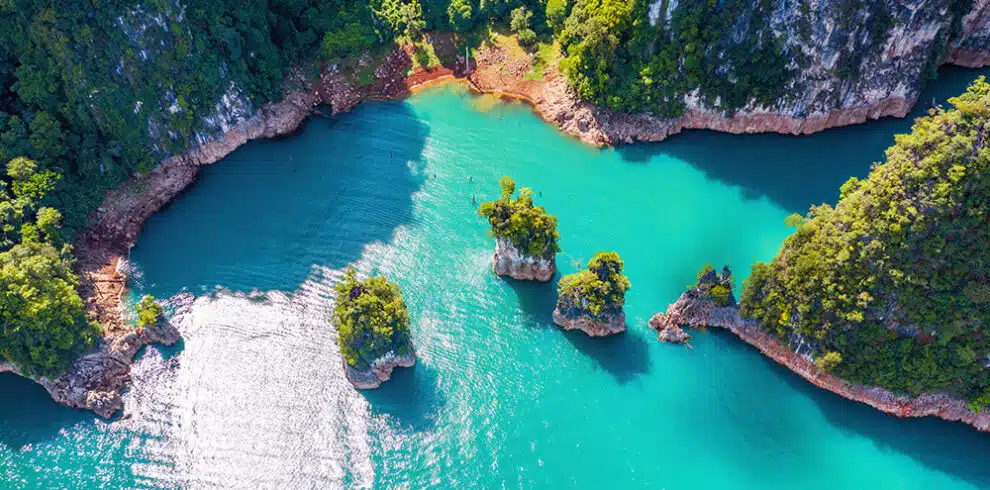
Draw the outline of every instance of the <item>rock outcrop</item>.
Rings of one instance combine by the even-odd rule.
[[[105,418],[110,418],[124,406],[120,392],[130,380],[130,367],[136,353],[143,347],[149,344],[172,345],[178,341],[180,332],[163,318],[157,325],[134,329],[120,329],[104,337],[95,350],[77,359],[68,371],[56,379],[28,376],[46,389],[55,401],[76,408],[88,409]],[[21,374],[14,366],[7,364],[0,364],[0,372],[10,372]]]
[[[554,323],[566,330],[580,330],[592,337],[602,337],[621,333],[626,331],[625,314],[621,310],[617,313],[613,314],[605,315],[601,318],[596,318],[584,313],[574,314],[566,314],[558,307],[554,311],[552,316]]]
[[[741,316],[736,304],[719,308],[707,295],[699,294],[695,288],[684,292],[676,302],[668,306],[666,313],[654,317],[659,327],[685,326],[693,328],[712,327],[726,328],[747,343],[755,347],[763,354],[779,363],[818,387],[832,392],[847,399],[866,404],[880,411],[902,417],[917,417],[932,416],[951,421],[958,421],[971,425],[981,431],[990,432],[990,409],[977,413],[969,409],[965,401],[943,394],[922,394],[916,397],[899,396],[883,388],[853,384],[819,369],[810,357],[798,354],[761,330],[755,322]]]
[[[667,343],[682,344],[688,342],[692,337],[678,325],[664,321],[664,313],[657,313],[648,322],[649,327],[657,331],[659,340]]]
[[[545,282],[551,280],[556,272],[556,266],[555,255],[549,258],[541,257],[532,257],[524,254],[514,246],[510,240],[503,238],[497,238],[493,261],[493,270],[497,275],[508,276],[518,280],[533,280]]]
[[[346,360],[342,361],[346,377],[351,384],[357,389],[377,389],[382,383],[391,379],[393,369],[397,367],[413,367],[416,362],[416,356],[411,342],[408,346],[408,352],[405,356],[392,352],[375,360],[368,369],[362,370],[357,369],[349,365]]]

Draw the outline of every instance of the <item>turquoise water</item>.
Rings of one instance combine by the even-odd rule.
[[[185,335],[180,347],[148,349],[136,366],[134,388],[125,395],[128,417],[110,424],[52,403],[41,388],[8,374],[0,377],[0,488],[100,487],[237,488],[420,487],[755,489],[990,489],[990,436],[937,420],[899,420],[815,389],[722,331],[695,335],[690,348],[661,344],[645,322],[681,293],[703,263],[732,264],[740,280],[754,259],[770,259],[788,232],[782,221],[790,213],[837,199],[838,186],[851,175],[862,176],[909,121],[889,120],[802,137],[691,132],[659,144],[600,150],[585,147],[538,120],[521,104],[492,104],[451,85],[426,91],[406,101],[367,104],[337,120],[313,120],[293,138],[249,144],[207,170],[186,194],[150,220],[132,255],[135,293],[168,298],[170,318]],[[574,271],[599,249],[616,250],[623,256],[633,286],[627,297],[628,333],[597,340],[551,326],[555,286],[505,281],[489,273],[493,244],[471,201],[497,196],[497,178],[507,174],[534,190],[538,201],[559,217],[563,251],[557,261],[562,274]],[[329,321],[331,285],[349,263],[364,273],[382,273],[401,283],[410,309],[419,362],[375,392],[356,393],[345,381]],[[922,100],[958,94],[976,72],[948,72]]]

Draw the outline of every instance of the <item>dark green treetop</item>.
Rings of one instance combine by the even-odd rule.
[[[373,277],[359,281],[353,268],[349,268],[341,281],[335,285],[336,299],[333,315],[333,320],[338,330],[337,340],[344,358],[349,365],[357,369],[366,369],[377,359],[393,351],[401,355],[406,354],[409,348],[410,332],[410,318],[399,286],[383,277]]]
[[[616,252],[603,252],[597,252],[588,263],[587,268],[576,273],[563,276],[558,285],[558,297],[557,308],[564,315],[570,317],[586,315],[596,319],[602,319],[618,313],[623,308],[625,292],[630,288],[630,280],[622,274],[623,262]]]
[[[499,180],[502,191],[501,198],[495,201],[482,203],[478,209],[479,215],[488,219],[493,237],[509,239],[515,247],[525,254],[534,257],[551,257],[560,250],[558,243],[560,237],[557,231],[557,218],[546,213],[544,206],[533,206],[532,190],[528,188],[520,189],[518,198],[511,198],[515,192],[515,181],[506,175]]]

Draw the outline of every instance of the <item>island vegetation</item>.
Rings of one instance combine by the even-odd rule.
[[[491,235],[498,239],[509,240],[515,248],[525,255],[531,257],[550,258],[560,250],[558,242],[560,237],[557,230],[557,219],[547,213],[543,206],[534,206],[531,188],[521,188],[518,195],[514,200],[515,182],[511,177],[505,176],[500,179],[501,197],[495,201],[481,203],[478,208],[479,215],[489,220]]]
[[[558,282],[558,299],[554,313],[554,321],[566,328],[578,328],[592,335],[605,335],[625,330],[623,309],[626,291],[630,288],[630,280],[622,273],[624,264],[618,253],[601,251],[595,254],[589,261],[586,269],[565,276]]]
[[[336,293],[333,314],[333,321],[337,329],[337,342],[346,364],[357,370],[369,370],[375,362],[390,355],[407,356],[411,354],[410,317],[399,286],[383,277],[373,277],[363,280],[358,280],[355,269],[349,267],[343,278],[333,287]]]
[[[6,178],[0,181],[0,294],[0,360],[14,365],[20,372],[31,375],[53,376],[68,368],[78,355],[94,345],[100,333],[100,327],[87,319],[84,305],[77,291],[78,279],[72,269],[71,246],[65,243],[59,229],[62,218],[57,210],[41,205],[55,187],[59,176],[48,170],[40,170],[34,160],[18,157],[6,163]]]
[[[949,100],[953,107],[933,109],[928,117],[917,118],[910,134],[898,135],[886,154],[886,162],[875,164],[867,179],[852,178],[842,186],[839,204],[813,207],[806,217],[794,216],[787,221],[796,228],[771,263],[755,263],[741,297],[742,311],[783,342],[812,346],[818,367],[855,383],[879,386],[900,394],[946,393],[969,400],[971,409],[979,411],[990,402],[990,230],[990,86],[981,76],[963,95]]]
[[[137,315],[137,323],[139,327],[151,326],[157,324],[163,314],[163,308],[155,299],[152,295],[146,295],[136,304],[135,308]]]

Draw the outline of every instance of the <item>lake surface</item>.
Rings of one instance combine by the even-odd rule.
[[[524,105],[498,104],[447,84],[401,102],[368,103],[334,120],[315,119],[291,139],[250,143],[203,173],[185,195],[150,220],[132,253],[134,293],[168,298],[168,313],[185,338],[177,348],[148,348],[135,367],[135,385],[125,396],[128,418],[110,424],[53,403],[41,388],[9,374],[0,378],[0,488],[190,488],[479,487],[488,488],[951,489],[990,488],[990,437],[964,426],[935,420],[900,420],[818,390],[724,332],[695,333],[690,347],[661,344],[645,322],[677,298],[705,262],[731,265],[740,281],[754,259],[770,260],[788,233],[783,218],[817,203],[837,201],[839,187],[849,176],[863,177],[909,120],[886,120],[805,137],[689,132],[662,143],[601,150],[589,148],[540,121]],[[633,286],[627,297],[628,333],[598,340],[551,325],[556,285],[504,281],[489,272],[493,243],[472,202],[496,198],[502,174],[534,189],[535,199],[558,217],[563,251],[558,257],[560,273],[574,272],[600,249],[620,252]],[[400,283],[410,310],[419,362],[376,391],[357,393],[345,380],[330,318],[332,285],[349,263],[365,274],[383,274]],[[978,71],[949,71],[922,96],[922,101],[959,94]]]

